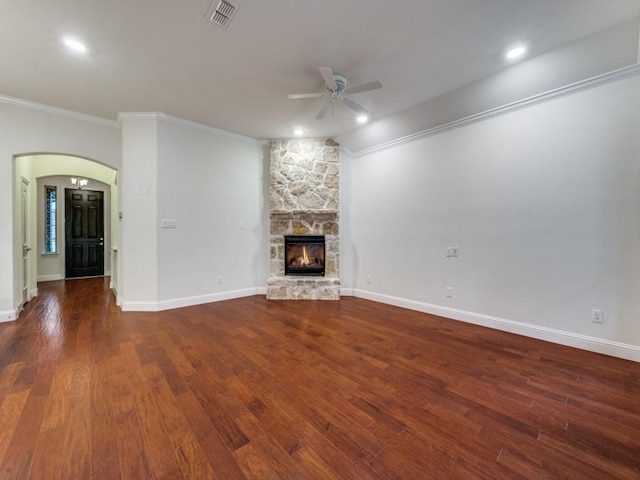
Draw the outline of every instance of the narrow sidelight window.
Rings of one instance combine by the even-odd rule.
[[[57,253],[57,187],[53,186],[45,186],[45,210],[44,219],[45,223],[44,252],[46,254],[53,254]]]

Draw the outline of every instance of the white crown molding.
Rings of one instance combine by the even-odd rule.
[[[223,136],[246,143],[259,146],[269,145],[269,140],[261,140],[235,133],[213,127],[196,122],[173,116],[162,113],[158,113],[158,118],[171,123],[217,135]]]
[[[497,107],[434,127],[354,152],[342,146],[343,151],[352,158],[358,157],[414,141],[419,139],[478,122],[500,115],[554,99],[573,94],[591,88],[640,75],[640,62],[636,64],[552,90]]]
[[[230,138],[254,145],[259,146],[265,146],[269,145],[270,141],[257,139],[187,120],[165,114],[158,112],[123,112],[119,113],[116,121],[61,108],[4,95],[0,95],[0,103],[1,103],[57,115],[110,127],[116,128],[120,128],[123,120],[161,120],[191,128]]]
[[[123,120],[157,120],[160,115],[156,112],[119,112],[118,115],[118,125],[121,126]]]
[[[354,289],[352,294],[356,297],[396,306],[490,328],[571,347],[633,361],[640,363],[640,347],[636,346],[554,329],[462,310],[375,293],[362,290]]]
[[[182,126],[191,129],[203,131],[212,134],[229,138],[253,145],[262,146],[269,145],[269,140],[260,140],[213,127],[196,122],[173,116],[159,112],[123,112],[118,114],[118,121],[120,125],[123,120],[160,120]]]
[[[220,136],[229,138],[253,145],[262,146],[269,145],[269,140],[260,140],[224,130],[188,120],[170,115],[160,112],[122,112],[118,114],[118,124],[121,125],[123,120],[159,120],[195,130],[198,130]]]
[[[115,128],[119,127],[118,122],[111,120],[70,110],[64,109],[26,100],[8,96],[0,95],[0,103],[2,103],[19,107],[43,112],[56,115],[93,123],[104,126]]]

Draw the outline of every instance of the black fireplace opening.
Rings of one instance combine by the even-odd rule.
[[[324,276],[325,272],[325,236],[299,236],[289,235],[284,237],[285,243],[285,253],[284,257],[285,265],[285,275],[307,275]]]

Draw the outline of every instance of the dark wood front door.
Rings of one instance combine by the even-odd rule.
[[[66,263],[65,278],[97,276],[104,275],[104,235],[103,192],[73,189],[65,189],[65,221]]]

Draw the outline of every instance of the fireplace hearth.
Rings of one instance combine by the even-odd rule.
[[[324,276],[325,272],[325,236],[296,235],[287,235],[284,240],[285,250],[284,259],[285,263],[284,267],[285,275],[308,276]]]

